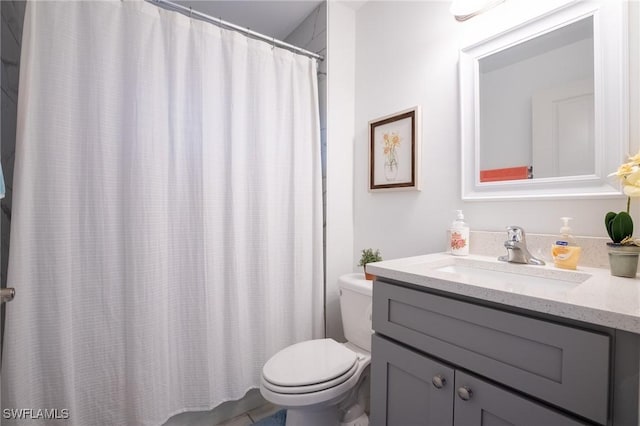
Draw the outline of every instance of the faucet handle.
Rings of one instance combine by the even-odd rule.
[[[525,232],[523,228],[519,226],[512,225],[507,227],[508,241],[519,242],[524,241],[525,237]]]

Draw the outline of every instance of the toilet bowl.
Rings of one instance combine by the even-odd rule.
[[[363,405],[363,393],[368,392],[362,385],[367,377],[371,358],[371,306],[372,282],[364,279],[364,274],[349,274],[339,277],[340,300],[346,343],[340,343],[332,339],[319,339],[300,342],[283,349],[270,358],[264,366],[262,372],[260,392],[267,401],[287,408],[287,426],[324,426],[354,424],[365,426],[368,422]]]

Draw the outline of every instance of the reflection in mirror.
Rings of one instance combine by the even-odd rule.
[[[589,175],[595,174],[594,118],[594,46],[593,17],[591,16],[484,57],[478,60],[480,147],[479,157],[481,182],[535,178]]]
[[[618,183],[607,177],[620,163],[629,152],[629,65],[627,6],[625,2],[593,0],[567,3],[556,9],[468,46],[460,50],[461,167],[462,199],[467,200],[590,197],[618,197],[621,193]]]

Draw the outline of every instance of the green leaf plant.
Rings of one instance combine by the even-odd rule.
[[[374,250],[370,248],[362,250],[362,254],[359,265],[357,266],[364,266],[368,263],[376,262],[381,261],[383,260],[379,249]]]
[[[633,237],[633,220],[629,213],[631,197],[640,197],[640,152],[634,156],[628,158],[630,161],[621,165],[616,172],[610,174],[609,176],[615,176],[619,178],[623,187],[623,191],[627,197],[626,211],[622,211],[618,213],[609,211],[605,216],[605,226],[608,234],[614,244],[631,245],[638,245]]]

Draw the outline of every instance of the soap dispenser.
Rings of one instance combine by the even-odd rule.
[[[469,227],[464,221],[464,216],[462,210],[456,210],[456,218],[451,225],[449,235],[449,246],[451,254],[464,256],[469,254]]]
[[[569,226],[569,221],[573,218],[567,217],[562,217],[561,220],[564,223],[560,230],[560,237],[552,246],[552,256],[556,267],[564,269],[576,269],[581,253],[581,248],[576,244],[575,240],[571,234],[571,230]]]

